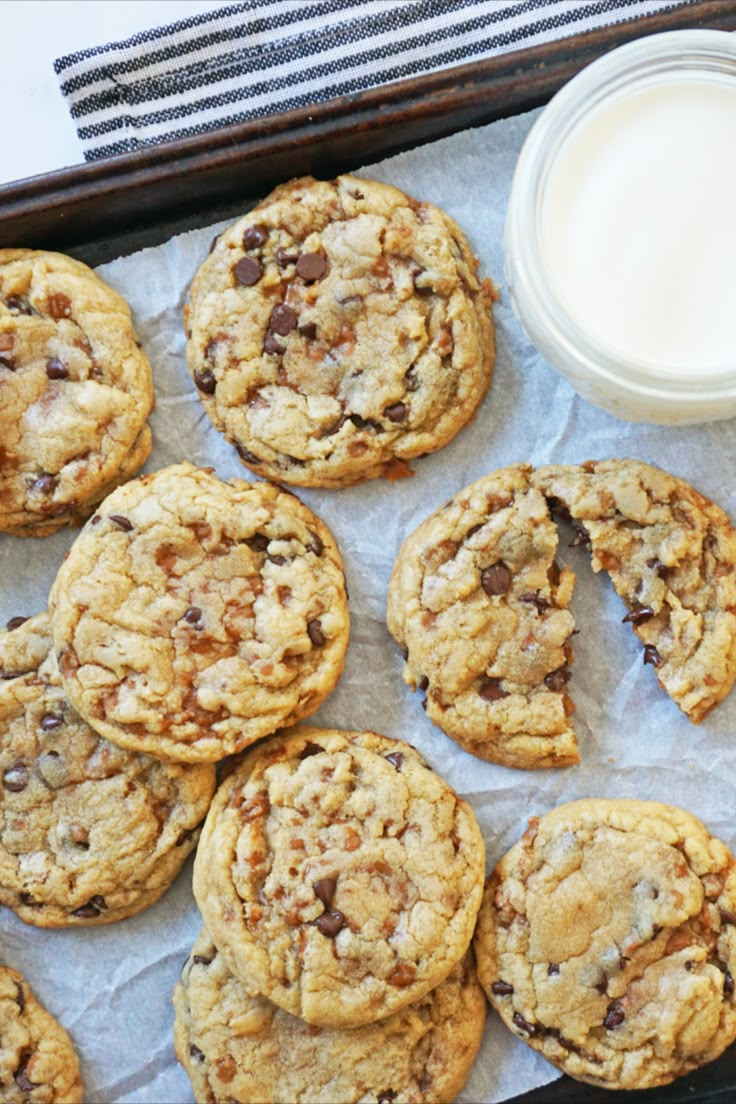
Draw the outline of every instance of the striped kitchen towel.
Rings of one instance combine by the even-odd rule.
[[[126,40],[80,51],[55,60],[55,69],[89,161],[333,98],[404,78],[435,71],[673,7],[688,0],[378,0],[246,0],[139,33]]]

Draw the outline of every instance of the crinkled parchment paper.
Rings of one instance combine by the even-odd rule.
[[[489,765],[464,753],[427,720],[419,701],[401,681],[401,658],[384,625],[387,581],[399,546],[416,525],[458,489],[489,471],[519,460],[539,464],[628,456],[644,459],[682,476],[736,517],[736,486],[732,477],[736,421],[686,428],[628,425],[582,401],[531,349],[511,311],[503,279],[502,226],[515,159],[534,117],[533,113],[456,135],[370,167],[365,173],[444,207],[467,231],[486,271],[501,289],[496,311],[498,350],[494,381],[475,421],[445,449],[417,462],[414,478],[391,483],[380,480],[344,490],[299,492],[335,533],[346,562],[352,623],[351,643],[342,682],[314,719],[331,726],[374,729],[412,742],[475,809],[486,840],[489,869],[524,831],[527,819],[565,801],[590,796],[654,798],[681,805],[702,818],[713,832],[734,846],[736,693],[696,728],[658,688],[652,667],[643,667],[641,649],[606,578],[593,576],[585,553],[563,531],[559,556],[579,573],[573,605],[578,627],[572,683],[582,764],[561,771],[522,772]],[[80,1052],[88,1102],[191,1102],[191,1087],[173,1056],[171,991],[201,923],[191,894],[191,861],[163,900],[140,916],[104,928],[48,932],[23,925],[11,912],[2,909],[0,945],[4,959],[23,972],[43,1002],[68,1027]],[[186,372],[181,314],[190,281],[213,236],[213,228],[185,234],[163,246],[107,264],[99,271],[131,304],[140,336],[154,366],[157,406],[152,419],[155,443],[147,471],[184,459],[214,467],[221,478],[248,477],[232,448],[212,429]],[[75,535],[69,530],[41,540],[0,537],[0,621],[42,610],[57,567]],[[496,1102],[551,1079],[557,1073],[514,1037],[490,1013],[483,1045],[461,1101]]]

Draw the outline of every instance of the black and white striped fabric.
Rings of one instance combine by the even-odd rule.
[[[55,67],[88,161],[199,133],[471,61],[673,7],[687,0],[359,0],[245,0],[158,28],[142,31],[128,39],[71,54],[56,60]]]

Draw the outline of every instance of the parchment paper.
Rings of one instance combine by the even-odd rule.
[[[486,764],[462,751],[431,724],[400,677],[401,659],[384,625],[387,582],[398,547],[415,526],[458,489],[491,470],[519,460],[538,464],[630,456],[650,461],[684,478],[736,517],[736,493],[732,477],[736,427],[734,420],[689,429],[626,424],[581,400],[533,351],[511,311],[503,281],[502,226],[514,164],[535,112],[433,143],[365,169],[365,175],[394,183],[415,196],[442,205],[466,229],[484,267],[501,289],[496,311],[498,354],[493,385],[476,418],[448,447],[416,463],[415,477],[399,482],[376,481],[341,491],[304,491],[299,494],[331,527],[345,556],[353,633],[342,682],[313,720],[334,726],[372,729],[413,742],[444,777],[473,804],[485,836],[489,869],[522,833],[531,814],[542,814],[558,803],[590,795],[651,798],[679,804],[701,817],[714,833],[734,847],[736,693],[696,728],[659,689],[629,626],[620,624],[625,611],[605,578],[593,576],[585,553],[561,540],[560,557],[579,573],[573,605],[578,627],[571,690],[582,764],[560,771],[521,772]],[[170,994],[201,923],[191,893],[191,861],[162,901],[136,918],[98,929],[48,932],[23,925],[9,910],[0,911],[0,947],[7,962],[22,971],[43,1002],[70,1030],[81,1057],[87,1102],[191,1102],[190,1083],[173,1058]],[[248,475],[230,446],[210,427],[185,369],[181,314],[189,283],[217,227],[185,234],[163,246],[105,265],[99,272],[131,302],[140,336],[154,366],[157,406],[152,418],[155,446],[146,471],[183,459],[214,466],[220,478]],[[41,540],[0,537],[0,620],[45,609],[48,589],[75,532],[66,531]],[[480,1053],[460,1101],[491,1104],[550,1080],[557,1072],[510,1035],[492,1012]]]

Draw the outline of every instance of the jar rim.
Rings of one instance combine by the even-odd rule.
[[[624,383],[635,393],[651,398],[679,393],[693,395],[693,384],[686,373],[671,373],[672,365],[623,355],[597,341],[569,316],[548,285],[541,245],[540,211],[544,185],[555,157],[572,130],[612,96],[620,96],[675,75],[710,80],[719,75],[736,83],[736,34],[708,29],[681,29],[648,36],[620,46],[599,58],[575,76],[550,100],[530,130],[519,157],[513,179],[505,229],[508,282],[517,301],[522,290],[526,307],[534,314],[530,329],[543,328],[562,353],[586,372],[601,381]],[[736,360],[730,363],[698,369],[697,390],[711,399],[718,393],[732,394],[736,380]],[[529,263],[518,265],[518,257],[527,258]]]

